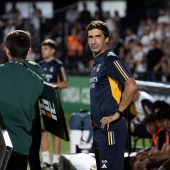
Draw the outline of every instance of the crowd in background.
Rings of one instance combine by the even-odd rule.
[[[134,27],[131,23],[132,23],[127,16],[123,17],[123,18],[119,16],[119,12],[115,10],[114,16],[111,16],[110,11],[103,11],[103,15],[102,19],[109,27],[111,34],[109,45],[110,49],[123,60],[128,69],[131,71],[135,78],[141,80],[170,82],[170,18],[167,13],[166,9],[160,8],[156,17],[154,18],[147,16],[144,18],[139,19],[138,24]],[[86,7],[84,3],[84,10],[76,15],[66,15],[61,19],[45,19],[43,18],[40,10],[34,6],[34,13],[27,19],[23,19],[20,11],[13,6],[13,9],[4,15],[6,19],[2,18],[0,20],[0,42],[3,42],[5,36],[10,32],[17,29],[22,29],[27,31],[31,34],[32,42],[32,52],[28,59],[38,62],[41,58],[40,42],[46,38],[50,38],[56,41],[57,45],[56,57],[61,59],[64,63],[68,72],[74,71],[89,72],[92,64],[93,64],[93,58],[88,46],[86,37],[85,28],[90,21],[101,19],[101,15],[97,10],[93,17]],[[6,62],[7,60],[4,49],[3,43],[0,44],[0,63]]]

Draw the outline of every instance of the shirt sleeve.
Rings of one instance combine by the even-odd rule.
[[[161,150],[161,149],[163,145],[166,141],[166,131],[162,130],[163,131],[160,131],[157,137],[157,149],[160,150]]]
[[[108,56],[106,59],[105,63],[106,65],[106,71],[108,75],[109,76],[122,84],[127,80],[133,76],[131,74],[125,66],[123,62],[119,57],[115,56]]]
[[[63,64],[60,64],[59,69],[59,74],[57,76],[57,82],[66,81],[68,81],[68,76],[67,75]]]

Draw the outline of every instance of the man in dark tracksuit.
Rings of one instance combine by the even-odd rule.
[[[41,48],[42,56],[43,60],[39,62],[40,65],[46,77],[47,81],[48,82],[55,85],[59,87],[60,90],[68,87],[68,79],[63,63],[59,59],[55,58],[56,47],[56,43],[54,40],[50,39],[45,39],[41,44]],[[49,146],[48,133],[44,131],[43,133],[42,131],[41,146],[42,160],[41,167],[43,168],[50,167],[54,169],[58,169],[59,167],[60,153],[61,143],[61,139],[54,135],[52,135],[53,141],[53,151],[52,166],[51,163],[50,159]]]
[[[137,89],[137,85],[135,81],[129,72],[125,67],[121,59],[108,49],[108,44],[109,40],[110,32],[106,24],[101,21],[92,21],[86,28],[89,46],[92,51],[94,59],[94,64],[91,72],[90,79],[90,91],[91,113],[91,120],[93,131],[93,140],[95,155],[97,166],[97,170],[105,169],[112,170],[123,170],[124,158],[124,149],[126,140],[127,132],[127,127],[126,122],[123,116],[123,112],[128,106],[132,100],[134,93]]]

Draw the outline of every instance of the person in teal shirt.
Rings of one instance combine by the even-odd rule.
[[[32,122],[35,117],[37,103],[38,99],[41,95],[44,87],[43,80],[35,73],[29,69],[26,63],[26,56],[30,54],[31,50],[30,48],[31,40],[29,35],[27,32],[20,30],[15,30],[7,35],[6,39],[5,37],[6,54],[9,60],[7,63],[0,65],[0,75],[1,79],[0,88],[0,112],[2,116],[3,120],[12,142],[13,148],[7,167],[7,170],[11,170],[15,169],[20,170],[27,170],[29,152],[32,141],[31,131],[32,127]]]

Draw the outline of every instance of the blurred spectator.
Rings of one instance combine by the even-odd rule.
[[[129,50],[132,56],[134,56],[135,52],[135,49],[134,48],[136,44],[138,41],[138,39],[132,39],[134,38],[130,39],[129,40],[126,46],[125,45],[125,50]]]
[[[166,82],[170,82],[170,50],[169,46],[170,48],[170,43],[166,42],[167,43],[163,43],[161,46],[161,47],[165,54],[166,58],[165,62],[162,63],[163,78],[163,81]]]
[[[115,23],[113,19],[110,14],[110,11],[106,11],[105,14],[104,21],[107,25],[111,33],[113,33],[115,31],[116,27]]]
[[[78,67],[78,62],[79,60],[82,56],[83,48],[83,44],[82,39],[78,34],[77,30],[74,26],[71,30],[71,32],[69,36],[68,34],[67,41],[67,57],[68,61],[67,65],[68,69],[72,69],[71,70],[79,68]]]
[[[98,10],[96,12],[95,10],[94,19],[95,20],[100,20],[100,14]]]
[[[135,52],[135,51],[134,47],[138,41],[138,39],[132,39],[134,38],[130,39],[129,39],[127,44],[125,45],[124,46],[124,55],[123,60],[127,68],[129,68],[129,69],[133,74],[134,72],[134,57],[133,59]]]
[[[128,10],[124,11],[126,12],[125,16],[120,19],[120,33],[123,39],[124,39],[127,33],[126,34],[126,30],[130,27],[132,27],[133,23],[132,25],[133,19],[129,11]]]
[[[49,37],[51,37],[54,41],[55,39],[56,45],[56,54],[57,58],[63,61],[64,58],[62,58],[64,51],[63,51],[64,49],[62,48],[63,42],[64,41],[63,38],[63,33],[64,35],[63,31],[62,22],[60,21],[55,21],[53,25],[53,27],[50,32],[48,36]]]
[[[24,28],[24,23],[22,17],[18,17],[17,21],[15,23],[16,30],[23,30]]]
[[[120,11],[116,10],[114,12],[113,20],[115,24],[115,26],[118,30],[120,26],[120,18],[121,18],[119,14],[119,12]]]
[[[146,68],[145,55],[143,51],[143,47],[141,43],[138,42],[134,47],[135,51],[134,55],[133,59],[134,57],[134,77],[139,80],[146,80]]]
[[[83,48],[83,53],[82,60],[81,60],[84,65],[85,68],[87,68],[87,70],[91,70],[91,69],[93,65],[94,60],[93,62],[94,59],[92,53],[86,40]]]
[[[170,18],[167,14],[165,9],[161,8],[159,10],[159,14],[157,18],[157,23],[159,24],[166,23],[164,24],[169,24],[170,22]]]
[[[156,37],[160,43],[161,42],[169,41],[170,37],[169,29],[170,25],[170,18],[165,9],[161,8],[159,10],[159,14],[157,18],[158,30],[156,32]]]
[[[137,35],[133,32],[132,28],[128,27],[126,30],[126,35],[125,36],[124,43],[125,47],[128,45],[129,41],[133,39],[133,40],[137,40],[138,39]]]
[[[124,51],[123,40],[120,36],[119,32],[115,30],[112,34],[111,36],[111,40],[109,42],[109,48],[118,56],[122,59],[124,55]]]
[[[11,32],[15,30],[16,28],[14,23],[13,20],[7,20],[6,27],[5,25],[4,32],[4,38]]]
[[[146,24],[144,19],[140,19],[137,29],[137,36],[140,38],[143,36]]]
[[[167,40],[167,28],[166,24],[162,23],[159,23],[155,32],[155,37],[158,41],[160,44],[166,42]]]
[[[31,15],[31,19],[30,17],[31,21],[32,26],[33,25],[35,31],[34,32],[32,35],[33,38],[34,36],[34,41],[31,42],[35,42],[36,40],[36,44],[32,44],[32,45],[34,48],[34,52],[35,52],[39,51],[40,47],[39,46],[41,39],[41,30],[42,18],[42,14],[41,9],[37,8],[37,6],[35,4],[34,2],[32,6],[33,12]]]
[[[66,10],[66,15],[65,15],[67,22],[69,22],[73,23],[78,19],[79,15],[77,10],[77,6],[73,6],[75,7],[68,7],[67,12]]]
[[[40,9],[37,8],[35,4],[33,4],[33,11],[31,19],[31,23],[32,23],[37,33],[38,32],[40,31],[41,21],[42,14]]]
[[[130,50],[129,49],[125,49],[124,51],[124,55],[123,59],[122,59],[125,65],[129,71],[133,73],[134,71],[134,63],[133,56]]]
[[[144,28],[144,32],[140,39],[141,44],[143,45],[143,51],[146,55],[148,53],[150,45],[150,40],[151,42],[150,35],[150,27],[146,26]]]
[[[24,26],[24,30],[25,30],[31,33],[31,35],[35,33],[35,29],[33,24],[31,22],[31,18],[27,18],[29,19],[25,19]]]
[[[159,47],[158,49],[158,41],[155,39],[154,38],[151,42],[151,48],[148,53],[146,57],[147,69],[147,76],[148,81],[161,81],[162,79],[162,69],[161,67],[163,62],[164,62],[166,58],[163,52]]]
[[[150,28],[149,39],[151,40],[156,38],[156,37],[157,23],[155,22],[153,22],[147,26]]]
[[[91,13],[90,12],[87,8],[87,6],[85,2],[83,4],[83,10],[80,12],[78,20],[84,27],[92,21]]]
[[[155,20],[152,18],[148,16],[146,19],[146,24],[150,29],[152,25],[154,22],[155,24]]]

